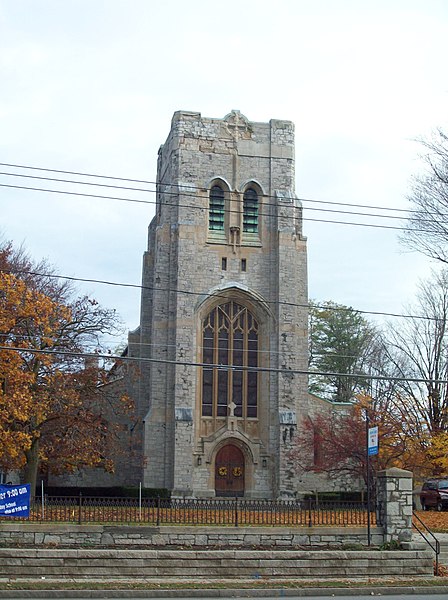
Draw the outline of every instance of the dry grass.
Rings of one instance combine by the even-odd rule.
[[[442,532],[448,533],[448,511],[437,512],[439,511],[416,511],[418,516],[425,524],[431,531]],[[418,525],[418,522],[415,524]]]

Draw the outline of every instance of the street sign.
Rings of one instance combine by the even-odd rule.
[[[378,426],[376,426],[368,429],[368,452],[369,456],[375,455],[378,454]]]

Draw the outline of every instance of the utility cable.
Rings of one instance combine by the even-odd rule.
[[[71,180],[15,173],[0,172],[0,175],[25,178],[66,183],[71,184],[110,188],[129,191],[136,191],[148,193],[157,193],[157,189],[138,188],[134,187],[113,185],[109,184],[75,180]],[[415,211],[403,209],[354,204],[339,202],[306,199],[293,196],[295,197],[286,197],[287,200],[297,200],[301,202],[309,202],[330,205],[346,206],[352,208],[366,208],[372,210],[384,210],[398,212],[402,212],[408,214]],[[183,192],[168,192],[164,189],[162,193],[169,196],[180,196],[197,197],[194,192],[207,190],[200,186],[186,184],[158,183],[147,181],[148,184],[156,186],[179,187],[191,189],[191,194]],[[318,210],[332,212],[340,212],[349,214],[373,216],[385,218],[392,218],[401,219],[405,217],[345,211],[337,211],[329,209],[314,209],[308,206],[306,210]],[[263,206],[273,206],[277,207],[278,203],[263,202]],[[262,194],[262,198],[276,198],[276,196],[266,194]]]
[[[138,349],[143,347],[161,349],[167,350],[171,348],[178,348],[179,344],[173,344],[167,343],[165,344],[149,342],[139,342],[128,341],[125,347]],[[23,335],[12,333],[0,333],[0,338],[4,338],[4,343],[9,340],[13,341],[18,340],[34,340],[40,336]],[[313,357],[325,357],[345,359],[361,359],[362,357],[355,355],[328,353],[313,353]],[[255,353],[259,355],[280,356],[284,354],[280,351],[258,349],[256,350],[245,350],[243,351],[249,355]],[[197,345],[198,350],[204,350],[204,349],[216,351],[223,349],[215,346],[207,346]],[[117,343],[110,340],[101,340],[101,347],[113,346],[116,347]]]
[[[128,187],[112,185],[61,179],[44,177],[40,177],[29,175],[0,172],[0,175],[9,175],[19,177],[50,181],[54,181],[64,183],[110,188],[131,191],[138,191],[148,193],[157,193],[157,189],[149,189]],[[404,220],[404,217],[393,215],[387,215],[375,213],[368,213],[356,211],[340,210],[325,208],[303,207],[303,209],[307,211],[322,212],[379,218]],[[158,192],[165,196],[186,197],[197,197],[196,195],[183,192],[164,192]],[[25,189],[31,189],[34,191],[54,191],[48,188],[29,188],[25,187]],[[272,206],[278,209],[278,204],[263,202],[261,206],[265,207]],[[238,212],[227,209],[223,209],[223,212]],[[195,186],[194,189],[203,191],[203,189]],[[203,207],[193,206],[197,209],[203,209]],[[148,201],[148,203],[154,204],[154,201]],[[132,199],[124,199],[122,200],[133,201]],[[169,203],[165,203],[161,202],[161,204],[169,205]],[[179,204],[182,208],[186,205]],[[8,187],[5,183],[2,187]],[[114,196],[110,199],[117,199]],[[183,185],[182,188],[188,187]],[[62,190],[57,192],[63,193]],[[104,198],[104,196],[99,197]]]
[[[31,270],[22,270],[0,269],[0,272],[28,275],[73,281],[77,281],[85,283],[91,283],[136,289],[169,293],[183,294],[200,297],[205,297],[222,298],[228,300],[229,296],[223,293],[213,293],[197,292],[175,288],[156,287],[143,285],[88,278],[36,272]],[[331,310],[390,317],[418,319],[432,321],[438,321],[442,319],[434,317],[378,311],[371,311],[356,309],[352,307],[319,305],[320,304],[308,303],[305,304],[282,301],[273,301],[265,300],[264,304],[273,305],[289,306],[298,308]]]
[[[352,373],[341,373],[318,371],[312,371],[308,369],[291,369],[264,367],[257,367],[237,365],[230,365],[163,359],[144,357],[117,356],[108,354],[80,352],[49,350],[3,346],[0,346],[0,350],[15,351],[23,353],[42,354],[66,357],[91,358],[128,362],[141,362],[172,365],[188,367],[197,367],[209,370],[215,369],[223,371],[240,371],[270,373],[275,373],[284,375],[288,377],[292,375],[298,375],[334,377],[344,377],[350,379],[360,379],[380,381],[388,381],[414,383],[448,384],[448,380],[444,379],[416,378],[410,378],[375,375],[371,375]]]
[[[47,188],[42,188],[5,184],[0,184],[1,187],[60,194],[74,196],[92,198],[105,199],[142,204],[158,204],[155,201],[118,197],[112,196],[92,194],[62,190],[55,190]],[[402,231],[409,231],[430,232],[430,230],[424,229],[418,229],[407,227],[401,227],[368,223],[352,222],[313,218],[301,216],[295,217],[291,220],[300,222],[304,221],[357,226]],[[207,207],[201,207],[194,205],[189,205],[183,204],[179,207],[205,211],[209,209]],[[223,208],[222,212],[229,213],[240,214],[240,211]],[[294,210],[301,210],[301,208],[296,206],[282,206],[282,208],[286,208]],[[272,218],[275,216],[260,211],[258,215]],[[160,201],[161,205],[172,207],[170,203]],[[332,213],[337,211],[328,211]],[[389,217],[393,219],[398,217]],[[281,216],[276,218],[282,218]]]
[[[152,181],[112,176],[61,170],[31,166],[6,163],[0,163],[0,166],[4,166],[18,168],[27,169],[73,175],[107,179],[152,185],[161,185],[169,187],[179,187],[179,183],[158,182]],[[376,206],[330,201],[302,198],[294,196],[286,199],[293,200],[298,200],[302,202],[319,203],[325,204],[346,206],[356,208],[363,208],[407,213],[412,212],[420,212],[411,210],[381,206]],[[153,191],[142,188],[130,188],[118,186],[111,186],[120,189],[133,189],[143,191]],[[201,190],[204,188],[191,184],[187,185],[193,190]],[[266,195],[264,197],[275,198],[273,195]],[[73,182],[76,183],[85,183],[89,186],[89,182]],[[8,175],[17,175],[13,174],[4,173]],[[102,184],[94,184],[97,185],[104,185]],[[58,179],[53,180],[58,181]]]

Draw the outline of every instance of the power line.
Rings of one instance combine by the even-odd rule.
[[[137,349],[144,347],[156,348],[158,349],[162,348],[166,350],[170,348],[179,348],[179,344],[165,343],[165,344],[149,342],[140,342],[128,341],[126,344],[127,349],[133,347]],[[353,354],[341,354],[329,352],[312,352],[312,357],[326,357],[347,359],[362,359],[363,357]],[[35,340],[40,336],[24,335],[13,333],[0,333],[0,338],[5,338],[5,340]],[[247,354],[254,353],[258,355],[273,355],[280,356],[284,353],[280,351],[275,351],[271,349],[265,350],[258,348],[256,351],[246,350]],[[223,349],[218,346],[207,346],[207,347],[197,344],[196,347],[201,350],[207,349],[212,351]],[[110,340],[101,340],[101,347],[109,346],[113,346],[117,347],[117,343]]]
[[[115,282],[108,280],[93,279],[47,273],[42,273],[29,270],[24,270],[0,269],[0,272],[29,275],[74,281],[79,281],[85,283],[91,283],[136,289],[191,295],[201,297],[208,297],[228,299],[228,294],[216,293],[196,292],[189,290],[184,290],[176,288],[170,288],[147,286],[146,285]],[[282,301],[283,300],[274,301],[264,300],[265,304],[272,305],[281,305],[299,308],[313,308],[325,310],[352,312],[360,314],[368,314],[378,316],[385,316],[389,317],[418,319],[432,321],[439,321],[440,319],[436,317],[430,317],[422,315],[415,315],[377,311],[371,311],[356,309],[351,307],[339,306],[331,306],[308,303],[305,304]]]
[[[32,191],[36,191],[62,194],[103,199],[107,199],[127,202],[131,202],[145,204],[156,204],[156,201],[126,198],[103,195],[90,194],[70,191],[64,190],[55,190],[47,188],[40,188],[24,186],[4,184],[0,184],[0,187],[3,187],[17,189],[22,189]],[[200,208],[202,207],[197,207],[191,206],[191,208]],[[190,206],[185,206],[183,207],[190,208]]]
[[[128,341],[126,345],[128,347],[134,347],[139,348],[144,347],[161,348],[165,349],[172,348],[178,348],[178,344],[172,344],[168,343],[164,344],[147,342],[138,342]],[[23,335],[12,333],[0,333],[0,338],[19,340],[34,340],[40,336]],[[282,355],[283,352],[271,350],[265,350],[258,348],[256,351],[257,354]],[[112,341],[102,340],[101,342],[101,346],[117,346],[117,343]],[[341,358],[357,358],[353,355],[351,356],[337,355],[331,354],[328,356],[338,356]],[[220,348],[216,347],[207,346],[207,349],[217,350]],[[197,349],[204,349],[205,347],[201,345],[197,345]],[[316,356],[320,356],[318,353]]]
[[[46,188],[42,188],[5,184],[0,184],[0,187],[59,194],[91,198],[105,199],[142,204],[156,204],[156,201],[145,200],[119,197],[84,193],[64,190],[57,190]],[[369,223],[364,223],[349,221],[339,221],[327,219],[320,219],[301,216],[299,217],[292,217],[293,221],[323,222],[321,223],[348,225],[400,231],[413,231],[428,232],[431,230],[402,227]],[[188,208],[205,211],[209,209],[206,207],[201,207],[194,205],[178,204],[182,208]],[[240,214],[238,210],[233,210],[224,208],[222,212]],[[260,211],[258,216],[274,217],[268,213],[264,213]],[[169,203],[160,201],[160,205],[173,206]],[[178,193],[180,194],[170,194],[178,196],[182,195],[191,197],[191,195]],[[297,206],[283,207],[284,208],[301,209]],[[395,217],[390,217],[384,216],[384,218],[397,218]],[[338,212],[330,210],[327,212]],[[373,215],[364,215],[368,217]]]
[[[44,171],[65,174],[82,176],[100,178],[115,180],[120,181],[126,181],[138,183],[151,184],[156,183],[151,181],[145,180],[135,179],[113,176],[72,171],[62,170],[50,168],[46,168],[26,165],[22,165],[7,163],[0,163],[0,166],[4,166],[9,167],[27,169],[31,170]]]
[[[203,294],[192,292],[188,290],[178,290],[158,288],[153,288],[132,284],[127,284],[109,281],[63,276],[57,276],[57,277],[75,281],[79,281],[144,289],[156,289],[156,290],[197,295],[202,296]],[[118,200],[132,202],[154,204],[154,201],[88,194],[83,194],[61,190],[54,190],[42,188],[30,188],[23,186],[9,186],[5,184],[0,184],[6,187],[18,187],[22,189],[29,189],[48,192],[69,194]],[[357,313],[381,316],[412,318],[431,320],[436,320],[438,319],[419,315],[405,315],[397,313],[391,313],[383,311],[376,311],[356,310]],[[85,173],[80,173],[50,169],[44,169],[37,167],[32,167],[21,165],[12,165],[8,163],[0,163],[0,165],[12,166],[22,168],[50,171],[61,173],[70,173],[92,177],[112,178],[112,177],[96,175]],[[303,305],[295,303],[279,302],[268,302],[268,304],[282,304],[299,307],[313,307],[313,305]],[[354,223],[345,223],[338,221],[331,221],[315,219],[308,219],[312,221],[357,225]],[[392,229],[407,230],[404,228],[399,228],[370,224],[360,224],[361,225],[375,227],[384,227]],[[114,178],[120,180],[144,182],[144,180],[133,180],[122,178]],[[314,308],[331,309],[327,306],[314,305]],[[203,207],[183,205],[187,207],[205,210]],[[385,215],[365,215],[368,216],[380,216],[388,218],[401,218],[399,217],[388,217]],[[34,273],[37,275],[51,277],[47,274]],[[342,310],[344,309],[335,307],[334,310]],[[71,179],[64,181],[72,183]],[[310,209],[313,210],[326,210],[324,209]],[[363,206],[361,205],[348,205],[351,206]],[[74,183],[84,183],[86,182],[72,182]],[[63,180],[54,179],[58,182]],[[402,210],[400,209],[389,209],[392,210]],[[102,184],[92,184],[95,185],[104,185]],[[335,204],[344,204],[342,203],[332,203]],[[168,203],[164,203],[170,206],[172,206]],[[153,191],[151,190],[142,190],[145,191]]]
[[[144,347],[149,347],[158,349],[162,348],[166,350],[170,348],[178,348],[179,344],[174,344],[166,343],[166,344],[147,342],[138,342],[128,341],[126,345],[129,348],[134,347],[138,349]],[[0,338],[15,340],[34,340],[39,337],[38,335],[34,336],[30,335],[22,335],[14,333],[0,333]],[[323,357],[340,358],[359,359],[360,357],[356,355],[352,355],[331,353],[313,353],[313,357]],[[258,348],[256,351],[246,350],[247,353],[255,352],[258,355],[266,355],[275,356],[283,355],[283,352],[279,351],[275,351],[271,349],[265,350]],[[102,340],[101,345],[102,347],[109,346],[117,346],[117,343],[112,341]],[[215,351],[221,349],[217,346],[207,346],[206,349]],[[205,347],[197,343],[197,349],[203,350]]]
[[[19,177],[23,178],[41,180],[50,181],[80,185],[85,185],[90,186],[111,188],[116,189],[120,189],[128,191],[139,191],[153,193],[157,191],[156,189],[139,188],[127,186],[121,186],[103,183],[90,182],[86,181],[72,180],[39,176],[15,173],[1,172],[0,170],[0,175],[6,176]],[[202,189],[196,186],[192,186],[192,190]],[[148,184],[157,185],[155,182],[147,182]],[[175,184],[168,184],[171,185]]]
[[[414,383],[427,383],[448,384],[448,380],[442,379],[416,378],[410,378],[375,375],[371,375],[352,373],[340,373],[317,371],[306,369],[289,369],[266,367],[258,367],[209,363],[142,357],[119,356],[107,354],[96,353],[46,350],[5,346],[0,346],[0,350],[15,351],[23,353],[42,354],[66,357],[91,358],[128,362],[142,362],[163,364],[190,367],[197,367],[209,370],[214,369],[228,371],[243,371],[252,372],[273,373],[285,375],[289,377],[292,375],[305,375],[335,377],[344,377],[350,379],[360,379],[380,381],[388,381]]]
[[[111,188],[129,191],[138,191],[148,193],[157,193],[157,189],[153,189],[139,188],[98,183],[37,176],[22,174],[17,174],[4,172],[0,172],[0,175],[35,179],[40,180],[51,181],[72,184]],[[392,215],[386,215],[375,213],[368,213],[356,211],[339,210],[326,208],[303,207],[308,211],[322,212],[379,218],[403,220],[404,217]],[[163,195],[179,197],[179,196],[196,197],[195,195],[182,192],[172,192],[162,191]],[[358,206],[345,203],[330,202],[311,200],[309,202],[318,202],[322,204],[326,204],[346,206],[357,208]],[[12,186],[21,189],[30,189],[34,191],[56,191],[63,194],[63,191],[44,188],[30,188],[23,186]],[[278,207],[278,204],[263,202],[263,207],[270,206]],[[196,186],[191,186],[191,190],[203,190],[203,188]],[[143,202],[142,200],[125,199],[121,200]],[[407,212],[405,209],[384,209],[387,210],[395,210]],[[225,209],[224,212],[239,212]],[[177,184],[164,184],[162,185],[177,186]],[[197,209],[205,209],[202,207],[193,206]],[[146,201],[154,205],[155,201]],[[273,198],[273,197],[264,195],[263,197]],[[360,207],[367,208],[367,206],[358,205]],[[6,183],[2,187],[9,187]],[[108,198],[104,196],[97,196],[101,198]],[[112,199],[119,199],[115,197],[109,197]],[[370,207],[373,211],[376,207]],[[182,185],[182,187],[190,187],[188,186]]]
[[[17,177],[23,177],[42,180],[54,181],[79,185],[95,186],[137,191],[141,191],[147,193],[157,193],[156,189],[137,188],[126,186],[119,186],[108,184],[63,179],[29,175],[18,173],[13,173],[1,172],[2,175]],[[355,204],[299,198],[296,198],[302,202],[310,202],[328,205],[336,205],[354,208],[366,208],[372,210],[383,210],[406,213],[413,212],[402,209]],[[74,174],[81,176],[106,178],[157,185],[156,182],[141,180],[135,180],[123,178],[115,178],[106,176],[49,169],[19,165],[12,165],[8,163],[0,163],[0,165],[45,171]],[[402,217],[391,215],[385,215],[352,211],[337,210],[325,208],[317,209],[319,208],[306,207],[307,210],[364,216],[379,218],[402,219]],[[24,186],[17,186],[5,184],[0,184],[3,187],[10,187],[18,189],[28,189],[34,191],[40,191],[61,193],[70,193],[63,190],[53,190],[46,188],[36,188]],[[145,202],[152,205],[154,201],[145,201],[136,199],[85,194],[87,196],[134,202]],[[184,192],[168,192],[164,190],[163,195],[186,196],[190,197],[195,194],[187,194]],[[205,188],[191,184],[182,186],[187,187],[193,191],[202,190]],[[178,183],[175,184],[164,182],[158,185],[172,187],[178,187]],[[348,223],[360,226],[374,226],[370,224],[358,223]],[[263,202],[263,206],[277,206],[277,204]],[[203,207],[191,206],[184,207],[204,209]],[[262,197],[273,198],[274,196],[266,194]],[[296,200],[295,196],[289,199]],[[348,224],[342,222],[335,223]]]
[[[83,185],[95,186],[154,193],[156,189],[139,188],[91,182],[87,182],[76,180],[69,180],[63,179],[29,175],[17,173],[0,172],[0,175],[36,179]],[[80,173],[68,171],[64,171],[19,165],[11,165],[7,163],[0,163],[0,166],[11,166],[19,168],[40,170],[60,173],[71,174],[88,177],[93,177],[147,184],[156,186],[159,185],[166,187],[179,187],[179,183],[160,182],[123,178],[101,175],[96,175],[85,173]],[[355,208],[364,208],[374,210],[386,210],[386,211],[407,213],[418,212],[412,210],[378,206],[367,205],[302,198],[294,196],[285,198],[289,200],[298,200],[301,202],[306,202],[333,205],[344,206]],[[183,184],[182,187],[187,187],[193,191],[200,191],[205,188],[192,184]],[[263,193],[263,197],[272,198],[276,198],[276,196]],[[265,205],[273,205],[266,202]],[[168,192],[164,191],[165,195]]]

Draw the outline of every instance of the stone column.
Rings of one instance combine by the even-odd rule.
[[[410,541],[412,537],[412,482],[413,474],[409,471],[396,468],[392,468],[377,472],[378,522],[384,528],[385,542],[393,540],[402,541]]]

